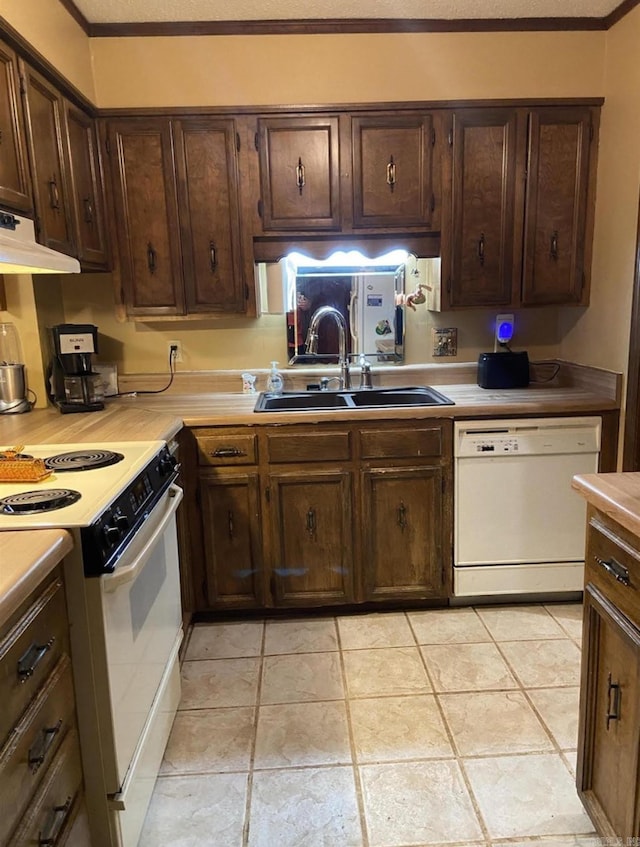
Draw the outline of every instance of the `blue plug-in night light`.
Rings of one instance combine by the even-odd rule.
[[[496,340],[498,344],[505,345],[509,343],[513,337],[514,331],[514,315],[498,315],[496,319]]]

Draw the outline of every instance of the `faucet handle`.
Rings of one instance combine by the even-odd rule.
[[[364,354],[360,354],[359,362],[358,363],[361,369],[360,380],[360,389],[368,389],[372,388],[371,367]]]

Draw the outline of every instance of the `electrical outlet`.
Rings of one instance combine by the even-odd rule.
[[[457,356],[457,328],[432,328],[433,352],[433,357],[438,357]]]
[[[176,350],[173,361],[175,363],[180,363],[183,361],[182,350],[182,342],[177,340],[167,341],[167,355],[170,356],[172,347],[176,348]]]

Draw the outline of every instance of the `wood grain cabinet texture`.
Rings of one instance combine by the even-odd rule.
[[[73,832],[80,833],[82,814],[86,817],[83,794],[83,778],[75,711],[74,685],[69,654],[68,624],[62,571],[58,567],[43,582],[8,621],[0,625],[0,688],[3,704],[0,720],[0,794],[3,800],[3,813],[0,817],[0,843],[12,847],[26,847],[35,844],[63,846],[75,842],[68,840]],[[91,847],[88,835],[81,841],[76,842]]]
[[[296,231],[300,234],[319,232],[357,235],[361,233],[394,234],[403,231],[431,232],[437,230],[439,219],[436,196],[437,172],[433,165],[436,129],[431,114],[415,113],[383,112],[365,115],[339,113],[262,117],[258,119],[256,139],[259,161],[261,231],[265,233],[284,233]]]
[[[237,136],[232,119],[198,119],[132,118],[109,121],[106,127],[113,195],[114,225],[118,254],[117,266],[121,284],[121,298],[129,316],[215,315],[246,312],[248,292],[242,277],[237,164]]]
[[[370,425],[294,425],[248,428],[206,428],[193,430],[198,466],[191,484],[197,487],[204,567],[194,575],[197,610],[275,607],[317,607],[403,599],[442,600],[448,597],[451,561],[451,422],[435,421],[426,426]]]
[[[0,205],[5,208],[28,214],[32,212],[33,206],[23,113],[20,95],[20,85],[17,55],[8,47],[0,42]]]
[[[590,508],[585,576],[585,590],[577,788],[599,834],[618,843],[635,843],[640,837],[640,541],[601,513]]]
[[[63,141],[65,137],[65,103],[61,93],[39,73],[24,62],[20,60],[20,71],[24,93],[25,114],[35,212],[36,237],[42,244],[54,250],[73,256],[78,255],[74,229],[69,155]]]
[[[507,107],[454,110],[449,138],[451,149],[451,180],[446,182],[448,193],[442,231],[442,308],[493,306],[497,308],[562,304],[588,305],[597,148],[598,108],[555,106],[525,109]]]

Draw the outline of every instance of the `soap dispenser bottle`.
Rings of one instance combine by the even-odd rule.
[[[274,394],[282,394],[284,384],[282,375],[278,372],[277,368],[278,362],[274,360],[271,364],[271,368],[267,380],[267,387],[266,385],[267,392]]]

